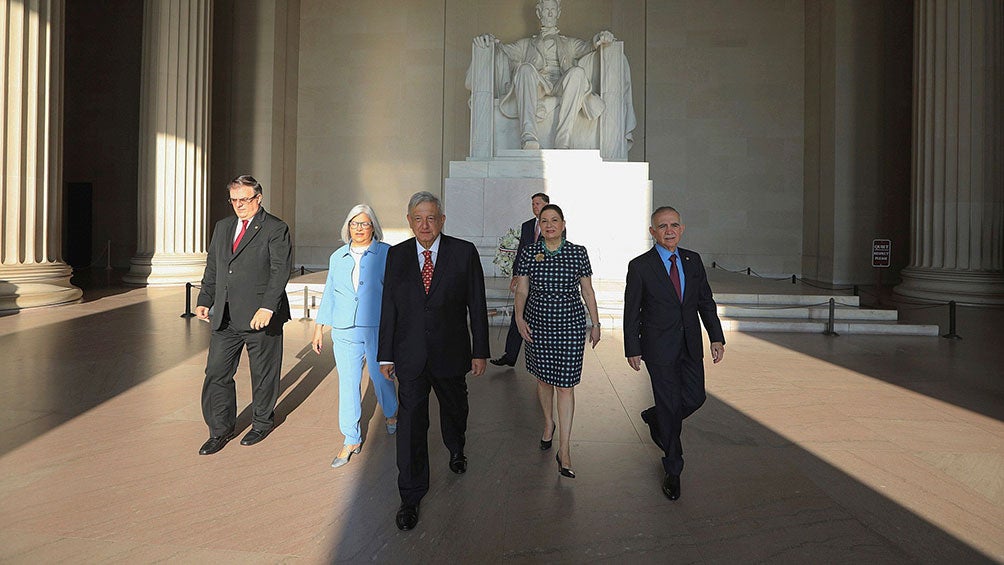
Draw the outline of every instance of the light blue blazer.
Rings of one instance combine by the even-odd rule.
[[[353,288],[352,273],[355,263],[348,244],[337,249],[330,257],[326,284],[321,303],[317,314],[316,323],[342,329],[358,326],[380,326],[380,319],[385,268],[389,245],[383,242],[373,242],[364,254],[360,262],[359,286],[357,291]]]

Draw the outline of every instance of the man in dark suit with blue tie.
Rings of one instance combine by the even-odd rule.
[[[522,224],[515,258],[519,257],[524,248],[537,241],[540,235],[539,222],[538,218],[543,207],[551,201],[546,193],[536,193],[531,198],[533,217]],[[515,316],[512,316],[505,347],[505,352],[501,357],[491,360],[492,364],[498,366],[515,366],[523,342],[516,325]],[[517,280],[514,276],[510,284],[510,293],[514,292]]]
[[[252,445],[261,441],[271,432],[274,422],[274,408],[278,398],[282,358],[283,324],[291,318],[285,287],[291,272],[291,247],[288,225],[261,207],[263,188],[251,175],[241,175],[228,184],[229,200],[236,214],[216,223],[208,251],[207,262],[195,313],[198,318],[210,322],[212,330],[202,395],[203,414],[211,435],[200,450],[200,454],[207,455],[220,451],[233,435],[236,422],[236,392],[234,377],[242,350],[247,347],[251,373],[253,417],[252,428],[241,440],[241,445]]]
[[[625,354],[630,367],[639,372],[643,359],[650,376],[656,406],[642,412],[642,417],[650,426],[653,439],[664,452],[663,463],[665,474],[661,490],[670,501],[680,498],[680,477],[684,465],[680,435],[683,420],[698,409],[705,401],[703,353],[700,319],[709,335],[713,362],[717,363],[723,359],[725,340],[706,272],[699,253],[677,247],[685,227],[677,210],[664,205],[653,212],[649,231],[657,245],[629,262],[625,292],[624,335]]]
[[[384,377],[398,379],[399,410],[397,440],[398,485],[402,503],[395,519],[400,530],[410,530],[418,524],[420,502],[429,489],[430,476],[428,439],[430,391],[435,391],[440,407],[440,421],[443,441],[450,453],[449,469],[456,474],[466,473],[465,438],[469,408],[466,375],[470,371],[475,376],[483,375],[489,355],[487,312],[483,271],[477,249],[472,243],[442,234],[445,217],[440,200],[429,192],[417,192],[408,204],[408,222],[415,236],[391,248],[387,255],[379,335],[378,357]]]

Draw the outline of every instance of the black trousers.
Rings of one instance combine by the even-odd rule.
[[[511,319],[506,341],[505,350],[505,356],[506,358],[515,362],[518,357],[523,341],[522,337],[519,333],[514,314]]]
[[[398,424],[396,446],[399,474],[398,483],[402,504],[418,504],[429,490],[430,476],[428,439],[430,391],[435,391],[440,407],[440,420],[443,442],[451,454],[464,451],[467,420],[469,411],[468,392],[465,375],[450,377],[433,377],[426,368],[418,375],[398,375],[399,386],[398,391],[399,401]]]
[[[202,394],[203,415],[212,437],[232,434],[236,425],[237,405],[236,387],[234,378],[242,350],[247,346],[252,385],[253,429],[264,430],[271,428],[274,423],[274,409],[278,398],[283,348],[282,324],[274,324],[260,331],[241,331],[230,327],[229,313],[225,311],[222,329],[212,331]]]
[[[655,419],[649,423],[655,434],[659,437],[664,450],[663,464],[666,474],[681,475],[684,465],[681,439],[682,421],[702,406],[706,399],[703,359],[692,359],[684,346],[676,363],[668,365],[651,364],[646,361],[646,367],[650,375],[655,403]]]

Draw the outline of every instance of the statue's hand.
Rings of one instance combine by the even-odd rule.
[[[598,33],[594,36],[593,41],[596,48],[611,44],[616,40],[612,32],[604,30]]]
[[[473,41],[474,41],[474,45],[480,48],[487,48],[493,45],[499,41],[494,35],[490,34],[483,34],[485,35],[476,36]]]

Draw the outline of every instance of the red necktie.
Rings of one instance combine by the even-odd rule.
[[[682,302],[681,282],[680,281],[679,272],[676,261],[677,257],[676,255],[670,255],[671,266],[669,274],[679,300]]]
[[[427,295],[429,292],[433,275],[434,265],[432,259],[432,254],[431,250],[424,250],[423,252],[424,260],[421,273],[425,292]]]
[[[246,232],[249,220],[242,220],[242,225],[241,229],[233,243],[232,252],[236,252],[237,249],[243,237]]]

